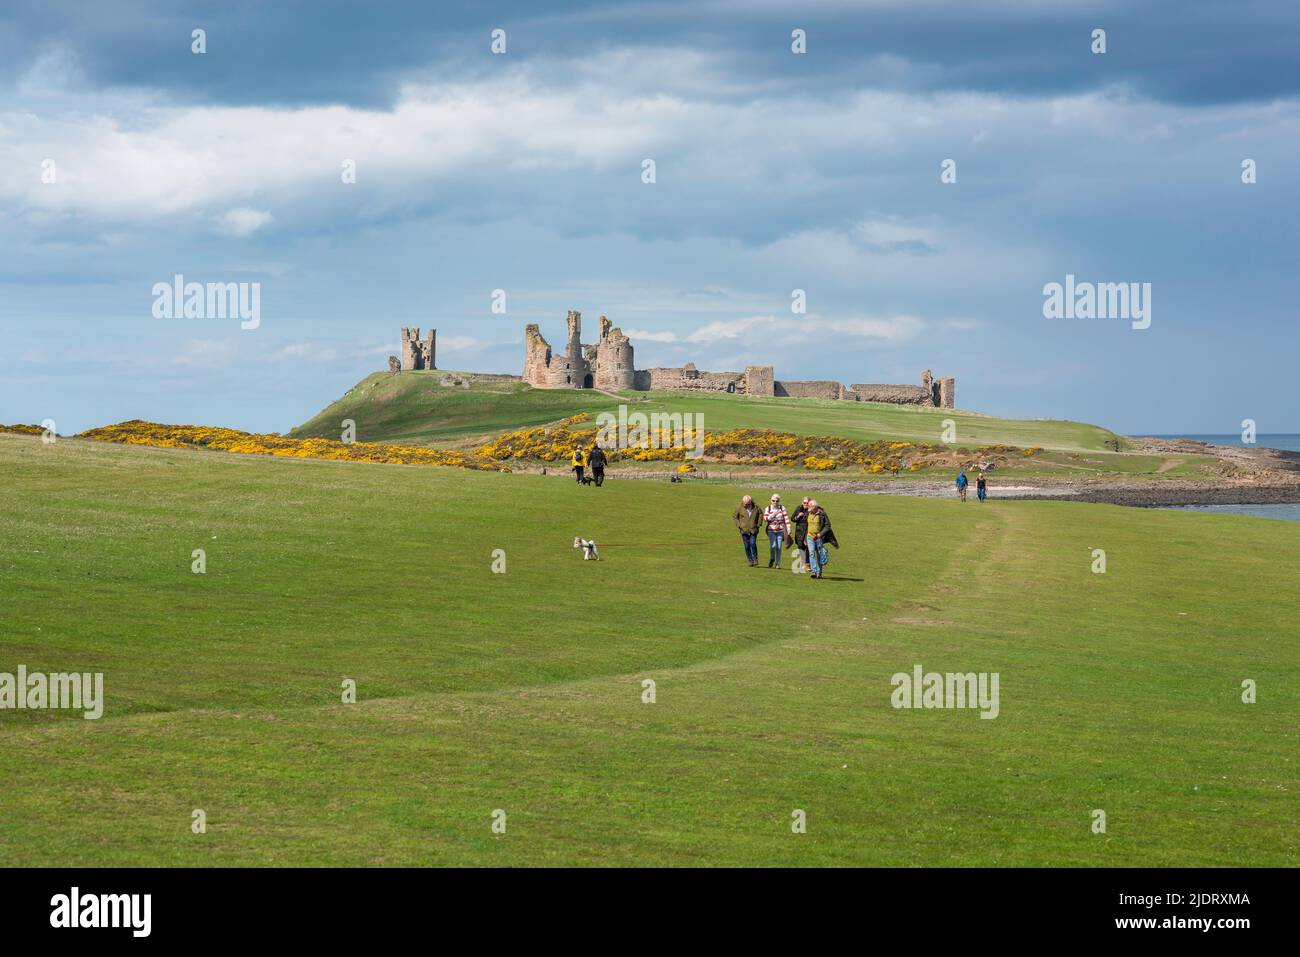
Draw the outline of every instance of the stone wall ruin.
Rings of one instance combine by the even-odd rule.
[[[955,378],[934,379],[929,369],[923,373],[920,385],[890,384],[855,384],[847,387],[834,380],[776,380],[773,366],[747,366],[743,372],[716,372],[700,370],[690,361],[681,367],[635,368],[633,347],[628,337],[602,314],[596,344],[581,343],[581,313],[571,309],[566,316],[567,333],[564,353],[555,353],[540,332],[539,324],[526,325],[523,380],[537,389],[586,388],[647,391],[698,391],[730,394],[877,402],[945,408],[955,407]]]

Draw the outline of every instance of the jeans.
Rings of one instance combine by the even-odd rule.
[[[757,533],[742,533],[742,540],[747,560],[754,564],[758,559]]]
[[[596,487],[603,485],[604,477],[604,467],[593,467],[592,474]]]
[[[824,567],[829,561],[829,555],[825,547],[819,539],[810,537],[808,541],[808,558],[811,574],[820,574]]]
[[[784,532],[776,531],[769,529],[768,532],[770,555],[772,563],[779,566],[781,562],[781,556],[784,534]]]

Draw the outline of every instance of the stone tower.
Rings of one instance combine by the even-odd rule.
[[[541,334],[538,324],[528,324],[525,328],[525,360],[523,372],[524,381],[536,387],[548,387],[546,380],[546,372],[551,361],[552,353],[549,345]]]
[[[633,349],[629,338],[617,327],[612,328],[609,320],[603,314],[600,318],[600,339],[596,347],[596,359],[594,373],[594,383],[597,388],[613,390],[634,388],[635,375]]]
[[[571,360],[582,360],[581,331],[581,313],[575,310],[568,310],[567,317],[568,337],[567,341],[566,356]]]
[[[938,385],[940,398],[938,403],[939,407],[948,409],[955,408],[955,377],[946,377],[938,380]]]
[[[561,354],[554,354],[536,324],[528,324],[525,330],[525,348],[524,381],[536,388],[591,388],[592,371],[590,365],[584,357],[584,348],[579,341],[570,340],[566,352]],[[577,328],[578,314],[570,311],[569,318],[570,335],[574,335]]]
[[[401,370],[429,370],[436,369],[436,354],[435,350],[436,330],[430,329],[426,340],[421,340],[419,327],[409,328],[403,327],[401,331],[402,336],[401,353]]]
[[[774,396],[774,366],[747,366],[744,375],[746,394],[762,396]]]

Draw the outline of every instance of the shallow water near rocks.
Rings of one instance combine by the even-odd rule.
[[[1282,504],[1244,505],[1222,505],[1162,506],[1168,509],[1175,510],[1218,513],[1278,519],[1293,521],[1300,521],[1300,504]]]

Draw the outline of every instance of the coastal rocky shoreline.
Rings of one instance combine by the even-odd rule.
[[[1040,500],[1069,501],[1144,507],[1164,507],[1175,506],[1300,504],[1300,483],[1285,485],[1236,484],[1216,486],[1198,483],[1058,485],[998,484],[995,473],[990,479],[990,497],[999,500]],[[887,486],[865,483],[808,482],[755,482],[755,486],[821,492],[898,495],[932,498],[947,498],[955,495],[951,483],[915,482],[898,482]]]
[[[1103,479],[1069,480],[1026,480],[1007,476],[1004,483],[997,472],[990,473],[990,497],[1005,500],[1057,500],[1145,507],[1300,504],[1300,453],[1272,449],[1219,446],[1196,440],[1133,438],[1135,452],[1212,455],[1218,457],[1233,477],[1217,481],[1165,480],[1155,476],[1145,480]],[[813,491],[903,495],[919,497],[952,497],[952,483],[896,481],[886,485],[876,482],[812,481],[780,482],[781,487]]]
[[[1003,498],[1035,500],[1048,499],[1145,507],[1300,504],[1300,485],[1282,486],[1237,486],[1215,487],[1192,486],[1180,487],[1118,486],[1080,490],[1066,495],[1029,493],[1004,495]]]
[[[1216,446],[1199,440],[1131,438],[1127,450],[1145,454],[1214,456],[1221,460],[1220,476],[1198,480],[1165,477],[1162,470],[1138,478],[1131,475],[1027,477],[999,470],[989,471],[989,495],[994,500],[1054,500],[1155,508],[1186,506],[1265,505],[1300,504],[1300,453],[1275,449]],[[699,474],[686,479],[742,484],[752,489],[941,498],[954,497],[953,482],[899,476],[870,479],[835,478],[810,475],[776,475],[771,471],[750,470],[741,464],[705,462]],[[619,480],[663,481],[666,475],[660,471],[614,471]],[[545,467],[515,469],[545,475],[553,469]],[[568,469],[559,469],[568,478]]]

